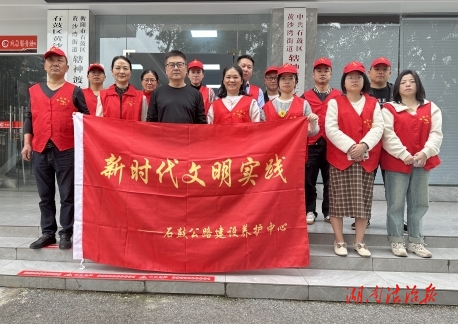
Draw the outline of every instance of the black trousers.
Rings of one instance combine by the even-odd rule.
[[[314,212],[317,216],[316,207],[316,199],[317,197],[316,184],[319,172],[321,172],[323,183],[323,191],[322,212],[325,216],[329,215],[329,196],[328,192],[329,188],[329,164],[326,158],[326,142],[321,139],[314,145],[308,145],[308,159],[306,165],[306,175],[305,179],[306,185],[306,212]]]
[[[58,228],[56,220],[56,205],[55,198],[56,188],[55,184],[57,179],[58,188],[60,195],[60,224],[62,228],[58,235],[67,234],[71,236],[73,234],[74,212],[74,148],[63,151],[59,151],[56,147],[47,148],[41,153],[33,151],[32,165],[35,176],[40,201],[39,205],[41,214],[41,226],[43,234],[47,234],[54,235]]]

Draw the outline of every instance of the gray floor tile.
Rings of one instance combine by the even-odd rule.
[[[13,262],[15,260],[0,259],[0,267],[1,267],[5,265]]]
[[[449,273],[458,273],[458,261],[453,260],[451,261],[450,262],[449,269]]]
[[[112,280],[78,279],[66,279],[65,289],[72,290],[104,291],[111,292],[145,292],[145,285],[144,281],[132,281]]]
[[[48,289],[65,289],[65,279],[59,278],[35,277],[19,277],[15,275],[6,275],[2,273],[0,267],[0,286],[9,287],[39,288]]]
[[[24,270],[44,271],[61,272],[72,272],[78,268],[78,264],[75,263],[57,262],[31,261],[17,260],[0,267],[0,275],[16,275],[20,272]]]
[[[432,283],[434,287],[438,290],[445,290],[456,291],[458,298],[458,276],[451,274],[423,273],[413,272],[374,272],[379,276],[385,281],[392,287],[396,287],[396,284],[403,288],[406,288],[406,286],[412,287],[416,285],[418,289],[425,289]]]
[[[37,240],[35,238],[21,237],[0,237],[0,247],[5,248],[16,248],[26,244],[28,244],[28,245],[35,240]]]
[[[41,249],[32,249],[28,248],[29,244],[17,249],[17,259],[20,260],[41,261],[58,262],[74,262],[72,252],[72,250],[61,250],[57,247],[53,248],[46,247]]]
[[[236,283],[228,283],[226,286],[226,294],[228,297],[245,298],[275,299],[302,300],[308,300],[308,285],[286,285],[264,284],[244,283],[246,284]]]
[[[36,226],[1,226],[0,224],[0,236],[3,237],[22,237],[37,238],[41,235],[40,227]]]
[[[307,285],[306,281],[299,270],[294,268],[287,269],[278,269],[258,270],[242,272],[236,272],[226,273],[226,283],[243,283],[247,284],[251,283],[256,284],[270,284],[293,285]]]
[[[197,282],[185,282],[163,281],[145,281],[145,288],[146,292],[157,293],[164,293],[187,294],[192,294],[215,295],[225,295],[225,286],[224,282],[203,283]]]
[[[0,256],[4,259],[12,260],[16,260],[16,249],[14,248],[6,248],[0,247]]]
[[[375,273],[366,271],[340,270],[325,270],[303,269],[300,270],[310,287],[315,286],[323,287],[330,286],[345,287],[353,287],[358,288],[361,286],[367,287],[386,286],[389,284]]]

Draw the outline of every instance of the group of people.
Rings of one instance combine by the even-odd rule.
[[[297,97],[296,90],[299,75],[295,66],[289,64],[267,68],[264,79],[266,91],[250,83],[255,61],[248,55],[239,56],[236,63],[223,69],[221,85],[216,95],[212,89],[203,85],[204,69],[202,62],[195,60],[189,62],[181,51],[173,50],[165,55],[165,72],[169,82],[158,88],[159,80],[156,70],[145,70],[141,76],[142,90],[138,90],[129,82],[133,67],[127,57],[117,56],[112,59],[111,70],[115,83],[104,90],[105,70],[99,63],[91,64],[88,68],[89,88],[83,90],[64,80],[68,67],[66,54],[58,48],[52,48],[44,55],[48,81],[32,86],[29,91],[30,101],[25,117],[23,158],[32,161],[40,199],[42,237],[29,246],[35,250],[56,243],[56,230],[55,183],[57,179],[61,200],[60,222],[61,226],[59,247],[64,250],[72,247],[71,239],[73,231],[73,132],[72,113],[77,112],[113,118],[138,121],[195,124],[224,124],[272,121],[305,116],[309,120],[308,139],[308,160],[306,164],[306,219],[308,224],[314,224],[316,217],[316,182],[320,171],[323,179],[323,197],[322,210],[325,221],[330,222],[335,234],[334,250],[337,255],[347,256],[347,247],[343,235],[343,217],[353,217],[355,233],[354,249],[362,256],[367,257],[371,255],[364,241],[365,231],[370,222],[375,172],[380,164],[384,179],[387,204],[387,230],[392,252],[397,256],[407,256],[408,250],[422,257],[431,257],[431,253],[424,247],[421,221],[428,208],[428,172],[440,163],[438,154],[442,139],[441,124],[441,113],[438,107],[425,99],[425,92],[418,74],[410,69],[399,74],[394,85],[388,83],[392,65],[386,57],[374,60],[367,74],[363,64],[354,60],[345,66],[341,79],[342,92],[329,86],[332,74],[332,62],[327,58],[320,58],[313,64],[313,78],[316,86]],[[407,249],[404,240],[404,206],[407,198]],[[191,84],[186,83],[187,76]]]

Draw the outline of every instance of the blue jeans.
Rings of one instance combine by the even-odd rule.
[[[407,222],[409,242],[416,243],[423,243],[422,226],[422,219],[429,207],[429,190],[428,186],[429,180],[429,172],[421,168],[413,168],[411,174],[402,173],[389,171],[385,171],[385,193],[387,204],[387,228],[388,238],[390,242],[404,242],[403,227],[405,203],[407,203]]]
[[[41,214],[41,226],[43,234],[55,235],[57,230],[55,194],[56,190],[55,185],[57,181],[60,197],[60,202],[61,206],[60,213],[60,223],[63,229],[59,231],[59,235],[66,234],[73,235],[74,211],[74,149],[59,151],[56,147],[47,148],[41,153],[33,151],[32,165],[35,176],[40,201],[39,205]]]

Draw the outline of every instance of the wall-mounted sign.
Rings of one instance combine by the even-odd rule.
[[[37,53],[37,36],[25,36],[22,35],[18,36],[0,36],[0,53],[21,53],[25,52],[30,53]]]
[[[7,121],[0,121],[0,129],[9,129],[10,127],[13,128],[22,128],[22,122],[20,121],[11,121],[13,122]]]
[[[284,29],[283,52],[283,62],[291,64],[297,68],[299,81],[296,88],[296,92],[302,93],[304,89],[305,79],[305,63],[306,41],[306,8],[284,8]]]

